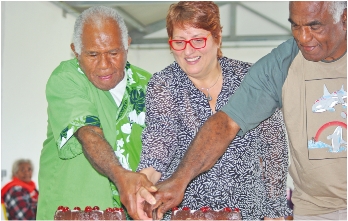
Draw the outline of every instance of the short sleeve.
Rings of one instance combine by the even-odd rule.
[[[80,127],[87,125],[101,126],[97,110],[93,101],[89,95],[90,91],[88,87],[89,82],[85,75],[76,71],[65,71],[61,66],[55,70],[49,79],[46,88],[46,98],[48,102],[48,120],[59,151],[59,158],[66,159],[72,158],[82,153],[82,147],[78,141],[73,135]]]
[[[230,98],[227,104],[221,109],[225,113],[237,123],[241,129],[238,134],[243,135],[248,131],[256,127],[259,123],[272,115],[276,109],[282,107],[282,97],[281,93],[283,84],[287,76],[288,70],[293,60],[298,53],[299,50],[295,41],[293,38],[291,38],[274,49],[268,54],[255,63],[249,70],[240,86]]]

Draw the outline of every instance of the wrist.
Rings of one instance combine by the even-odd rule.
[[[122,179],[123,176],[125,172],[128,172],[128,170],[127,170],[120,165],[121,164],[117,164],[115,165],[114,165],[111,171],[111,175],[110,173],[109,177],[112,181],[116,182],[121,179]]]
[[[181,172],[179,168],[177,171],[173,173],[173,175],[169,178],[173,180],[174,180],[178,183],[186,188],[191,181],[193,178],[194,180],[194,176],[191,176],[187,173]]]

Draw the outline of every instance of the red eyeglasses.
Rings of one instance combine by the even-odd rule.
[[[205,47],[206,45],[207,38],[212,34],[210,33],[206,36],[208,37],[194,38],[193,38],[189,40],[171,40],[171,39],[168,41],[170,45],[173,50],[180,51],[185,49],[188,42],[194,49],[200,49]]]

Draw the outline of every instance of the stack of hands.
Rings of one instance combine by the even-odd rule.
[[[180,204],[183,199],[186,186],[182,183],[177,181],[179,179],[170,178],[162,182],[158,182],[155,187],[153,184],[157,182],[152,182],[147,179],[146,175],[139,173],[134,173],[129,171],[129,175],[128,173],[117,186],[121,194],[121,201],[126,208],[129,214],[133,219],[138,220],[154,220],[161,219],[164,213],[174,207]],[[132,180],[134,176],[138,176],[137,183]],[[157,173],[156,179],[159,180],[160,174],[161,173]]]

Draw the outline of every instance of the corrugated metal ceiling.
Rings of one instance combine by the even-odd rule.
[[[216,1],[220,8],[220,15],[224,27],[223,32],[223,42],[254,41],[281,40],[287,39],[291,37],[290,25],[287,24],[288,8],[288,2],[263,2],[235,1],[231,2],[223,1]],[[63,10],[63,15],[67,13],[77,16],[84,10],[92,6],[103,5],[115,8],[123,17],[129,30],[129,34],[132,38],[132,44],[142,44],[165,43],[168,41],[165,30],[165,18],[170,4],[175,3],[172,1],[61,1],[59,2],[51,2]]]

